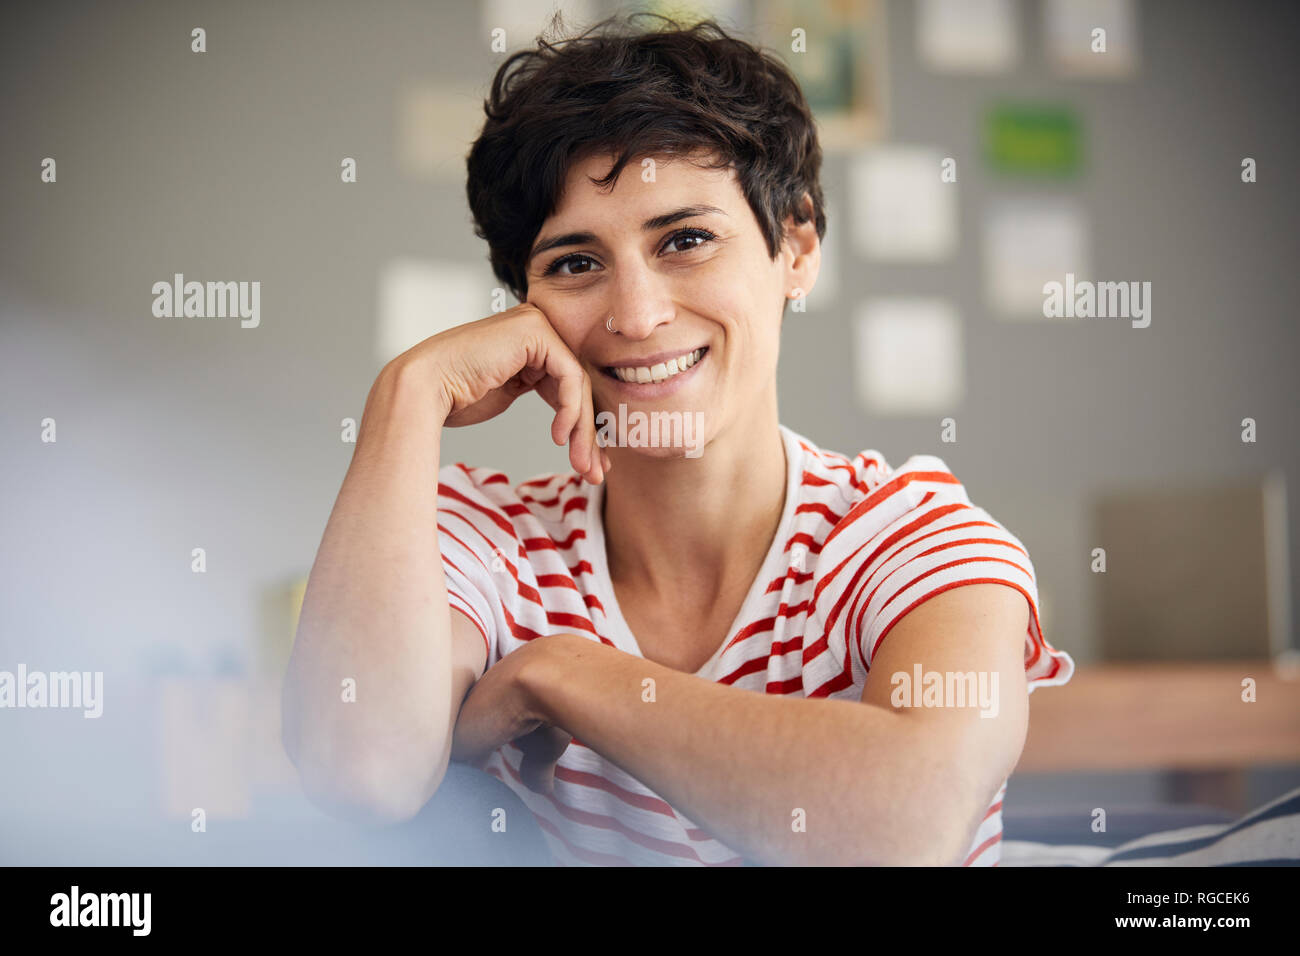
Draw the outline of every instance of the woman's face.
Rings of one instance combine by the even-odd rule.
[[[572,165],[557,211],[542,224],[528,264],[529,301],[540,308],[590,375],[595,412],[625,413],[680,412],[701,427],[695,441],[700,451],[715,437],[731,428],[747,429],[752,417],[775,408],[775,375],[784,302],[795,290],[810,291],[819,267],[819,246],[814,225],[787,222],[788,236],[776,259],[770,258],[760,229],[732,169],[707,169],[678,156],[630,162],[609,191],[602,191],[590,181],[608,173],[614,157],[603,154]],[[638,453],[681,458],[683,448],[637,447]],[[618,366],[626,377],[652,378],[650,382],[622,381],[610,368]],[[605,327],[611,313],[616,335]]]

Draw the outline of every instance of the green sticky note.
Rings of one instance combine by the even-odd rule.
[[[991,169],[1003,174],[1057,177],[1066,178],[1076,175],[1082,163],[1082,134],[1076,114],[1071,108],[1052,105],[1003,104],[990,109],[985,117],[984,132],[985,157]]]

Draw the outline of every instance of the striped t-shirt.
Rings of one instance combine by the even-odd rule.
[[[872,658],[894,623],[921,602],[956,585],[1001,582],[1025,594],[1031,609],[1023,655],[1029,687],[1064,684],[1074,671],[1072,658],[1047,644],[1040,630],[1034,569],[1021,542],[970,499],[941,458],[914,455],[896,472],[872,449],[848,459],[780,426],[787,458],[786,497],[777,533],[729,635],[696,676],[760,693],[859,700]],[[501,472],[454,463],[439,470],[438,529],[449,603],[476,623],[487,645],[489,667],[536,636],[573,632],[641,657],[638,646],[620,612],[608,573],[601,508],[604,488],[564,474],[536,478],[514,487]],[[511,742],[493,753],[486,768],[521,798],[539,824],[557,861],[574,865],[739,865],[746,861],[636,779],[575,739],[556,764],[554,795],[537,794],[523,785],[519,770],[522,751]],[[991,866],[999,860],[1004,780],[975,835],[964,865]]]

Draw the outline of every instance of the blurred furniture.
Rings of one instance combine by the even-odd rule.
[[[1300,788],[1296,788],[1242,816],[1192,822],[1195,813],[1179,812],[1179,808],[1155,808],[1156,812],[1147,814],[1147,828],[1118,843],[1114,841],[1115,832],[1094,833],[1080,814],[1055,831],[1034,836],[1026,829],[1016,836],[1011,825],[1005,825],[1002,866],[1175,866],[1203,867],[1234,866],[1300,866]]]
[[[1101,656],[1104,661],[1167,661],[1266,658],[1282,654],[1290,645],[1290,601],[1285,484],[1282,474],[1275,471],[1258,480],[1204,487],[1160,487],[1111,491],[1095,497],[1093,545],[1105,550],[1105,572],[1093,572]]]
[[[1197,803],[1238,812],[1247,811],[1244,770],[1254,765],[1300,763],[1300,668],[1266,660],[1120,664],[1078,668],[1070,683],[1031,694],[1028,738],[1016,772],[1166,770],[1170,802]],[[1243,701],[1245,678],[1254,680],[1254,702]]]

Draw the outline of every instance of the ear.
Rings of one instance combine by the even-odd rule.
[[[811,217],[803,223],[796,223],[793,215],[786,217],[782,253],[784,264],[783,287],[786,295],[787,309],[792,290],[799,290],[798,296],[807,296],[812,290],[820,269],[821,244],[817,233],[815,221],[811,218],[812,202],[810,195],[805,192],[803,198],[803,208]]]

